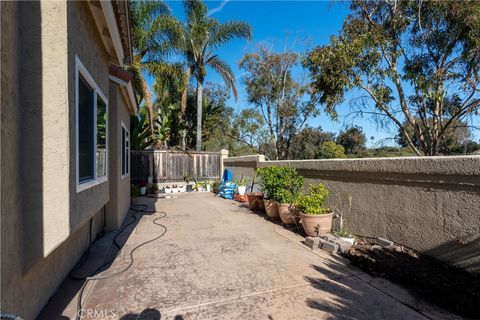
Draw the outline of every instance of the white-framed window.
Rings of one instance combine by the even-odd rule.
[[[77,193],[101,183],[107,181],[108,163],[108,101],[88,71],[77,56],[75,58],[75,110],[76,118],[75,122],[76,132],[76,185]]]
[[[121,178],[125,178],[129,176],[130,160],[130,149],[129,132],[127,128],[123,122],[121,122],[121,174]]]

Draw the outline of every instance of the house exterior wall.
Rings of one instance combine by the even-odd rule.
[[[224,160],[225,168],[232,170],[236,178],[243,174],[252,178],[255,168],[276,165],[294,167],[305,177],[305,192],[311,183],[325,183],[330,190],[329,205],[334,212],[342,215],[345,227],[355,234],[370,237],[383,237],[425,253],[438,259],[473,272],[480,273],[480,156],[392,158],[317,160],[278,161],[265,161],[257,156],[229,158]]]
[[[69,172],[70,200],[70,230],[74,231],[89,220],[94,214],[103,208],[108,201],[109,191],[109,181],[107,181],[78,193],[76,191],[76,168],[75,97],[75,56],[77,56],[93,78],[104,95],[108,98],[109,82],[109,57],[100,37],[97,30],[87,2],[83,1],[68,1],[67,6],[68,24],[67,28],[68,40],[68,103],[70,107],[69,122],[69,152],[72,155],[69,160]]]
[[[89,245],[89,222],[92,218],[92,239],[102,230],[104,225],[103,208],[109,200],[109,181],[79,193],[76,192],[75,86],[75,54],[79,57],[106,96],[109,92],[109,58],[94,23],[87,2],[1,2],[1,100],[1,256],[1,311],[17,314],[25,319],[34,319]]]
[[[109,136],[110,163],[109,170],[110,192],[110,199],[107,208],[107,219],[106,223],[107,229],[112,230],[120,228],[123,221],[128,212],[130,205],[130,175],[122,178],[122,174],[121,170],[122,166],[122,153],[121,134],[122,122],[130,133],[130,115],[127,106],[126,99],[122,92],[121,86],[114,81],[110,81],[109,100],[110,101],[109,110],[110,119]]]

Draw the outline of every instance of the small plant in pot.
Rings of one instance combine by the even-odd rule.
[[[164,189],[165,193],[172,193],[172,188],[169,186],[165,186]]]
[[[299,222],[299,215],[295,207],[295,202],[298,195],[293,193],[289,190],[281,189],[276,193],[275,198],[277,202],[278,210],[281,221],[286,225],[295,224]]]
[[[310,236],[318,236],[326,233],[331,230],[332,226],[333,213],[327,206],[327,200],[329,195],[329,191],[324,184],[318,184],[316,185],[310,185],[309,193],[299,196],[295,204],[300,213],[302,226],[306,234]]]
[[[337,229],[339,230],[334,231],[334,234],[342,240],[348,242],[353,245],[355,241],[355,239],[354,235],[350,233],[347,229],[343,228]]]
[[[280,167],[276,166],[271,166],[257,169],[257,174],[260,178],[260,188],[263,193],[264,197],[263,201],[266,213],[271,219],[275,219],[279,217],[278,208],[277,204],[275,200],[275,193],[278,188],[278,181],[279,171]]]
[[[158,193],[159,189],[157,184],[155,183],[150,183],[148,186],[148,190],[149,194],[153,194],[156,195]]]
[[[194,179],[193,178],[189,178],[189,177],[185,175],[184,178],[184,180],[186,184],[186,192],[192,192],[193,190],[193,185],[189,182]]]
[[[221,184],[222,183],[218,181],[214,181],[212,184],[212,192],[216,194],[220,193],[219,192],[219,189]]]
[[[204,184],[204,190],[208,192],[211,192],[211,188],[212,182],[210,181],[206,181]]]
[[[295,168],[285,167],[280,167],[277,171],[277,187],[274,194],[274,197],[277,202],[280,218],[284,224],[289,225],[298,222],[298,215],[295,209],[295,202],[299,195],[304,183],[303,177],[297,172]]]
[[[247,178],[242,176],[240,180],[234,180],[234,182],[237,186],[237,191],[239,195],[243,195],[245,194],[248,182],[248,180]]]
[[[139,191],[141,196],[146,195],[147,189],[147,183],[144,181],[140,181],[140,183],[138,185]]]
[[[130,193],[131,197],[131,201],[133,204],[133,200],[134,201],[137,196],[138,198],[139,192],[139,188],[135,185],[132,184],[131,187]]]

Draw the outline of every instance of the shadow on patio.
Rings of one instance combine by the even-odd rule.
[[[168,214],[160,221],[169,230],[163,237],[140,248],[134,254],[134,263],[128,271],[110,279],[95,281],[85,292],[82,306],[83,310],[112,311],[115,319],[279,319],[336,319],[340,318],[359,319],[454,319],[452,315],[438,310],[418,300],[405,291],[385,280],[373,278],[350,266],[343,258],[330,256],[319,251],[312,251],[302,244],[303,237],[268,221],[263,216],[253,213],[235,202],[218,198],[210,193],[187,193],[168,199],[138,198],[138,203],[154,205],[157,211],[163,211]],[[137,222],[129,227],[122,240],[126,241],[120,253],[105,274],[114,273],[129,264],[129,252],[135,247],[156,237],[162,230],[152,222],[161,215],[155,213],[148,215],[141,215]],[[42,314],[41,319],[75,319],[76,298],[71,294],[62,297],[63,304],[55,296]],[[63,286],[57,295],[62,295]],[[67,285],[72,286],[72,282],[68,280]]]

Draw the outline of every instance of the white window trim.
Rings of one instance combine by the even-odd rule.
[[[79,193],[83,191],[105,182],[108,181],[108,167],[109,163],[108,140],[108,125],[109,121],[108,106],[108,100],[76,54],[75,57],[75,129],[76,135],[75,139],[76,147],[75,155],[76,163],[76,193]],[[79,118],[78,111],[79,113],[79,94],[78,90],[79,86],[79,73],[94,90],[94,108],[93,112],[94,116],[94,164],[93,168],[94,172],[94,178],[86,181],[80,182],[79,179],[79,128],[78,124]],[[96,161],[97,147],[97,95],[105,102],[107,118],[106,125],[106,162],[105,167],[106,171],[106,175],[101,177],[97,177],[97,165]]]
[[[122,158],[121,161],[122,161],[120,165],[121,173],[121,179],[125,179],[125,178],[129,177],[130,173],[130,133],[123,121],[121,121],[120,140],[121,152],[121,156],[123,153],[123,148],[122,144],[123,132],[122,130],[126,130],[125,131],[128,135],[128,145],[127,152],[129,153],[128,158],[128,163],[126,163],[127,174],[123,174],[122,165],[124,160],[122,156],[121,157]]]
[[[120,152],[121,160],[120,166],[121,172],[121,178],[122,180],[129,177],[130,175],[130,162],[131,158],[130,149],[130,133],[123,121],[121,121],[120,137],[120,141],[121,153]],[[124,159],[122,156],[123,152],[123,147],[122,143],[123,133],[122,129],[126,130],[125,131],[128,135],[128,150],[127,148],[128,156],[128,163],[126,163],[127,174],[123,174],[122,166]]]

